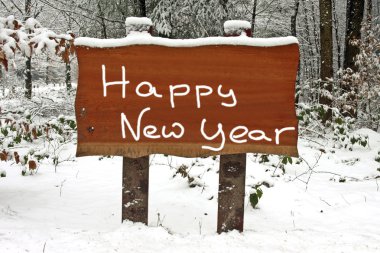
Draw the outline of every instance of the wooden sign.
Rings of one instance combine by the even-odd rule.
[[[78,129],[77,156],[96,155],[116,155],[134,158],[156,153],[189,157],[196,157],[220,154],[231,154],[252,152],[298,156],[297,147],[297,121],[294,102],[296,73],[299,59],[299,51],[297,42],[267,45],[251,38],[222,38],[222,42],[219,46],[213,40],[199,39],[202,43],[196,44],[180,40],[175,44],[165,45],[161,37],[149,42],[133,44],[127,37],[114,44],[100,45],[79,39],[75,42],[79,66],[79,77],[76,101],[76,113]]]

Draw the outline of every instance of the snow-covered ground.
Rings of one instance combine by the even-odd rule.
[[[299,140],[300,155],[306,162],[285,165],[285,172],[270,165],[278,163],[278,156],[271,156],[267,163],[259,163],[260,157],[248,154],[247,165],[245,231],[241,234],[235,231],[216,235],[218,176],[218,158],[189,159],[159,155],[151,155],[149,206],[149,226],[127,222],[121,223],[121,173],[122,161],[120,157],[84,157],[60,163],[56,170],[48,159],[42,161],[35,175],[21,176],[22,166],[11,161],[0,161],[0,171],[6,171],[6,177],[0,178],[0,253],[27,252],[174,252],[380,252],[380,163],[374,160],[380,150],[380,134],[367,129],[362,129],[357,132],[369,136],[370,147],[355,146],[353,150],[335,149],[323,145],[325,140]],[[247,198],[252,187],[261,182],[271,187],[260,186],[264,193],[257,207],[252,208]],[[191,188],[187,179],[175,174],[177,168],[184,164],[188,166],[190,175],[195,178],[199,186]],[[76,146],[71,142],[60,155],[67,158],[74,157]],[[7,106],[11,104],[18,108],[16,101],[10,101]],[[52,92],[41,89],[41,93]]]
[[[21,167],[10,162],[2,162],[0,167],[7,172],[7,177],[0,179],[0,252],[131,252],[235,252],[380,252],[380,194],[378,182],[374,178],[380,174],[377,170],[380,164],[373,160],[380,148],[380,135],[369,130],[360,130],[370,136],[370,148],[357,148],[353,151],[336,150],[336,153],[323,153],[306,188],[306,183],[294,178],[308,169],[307,165],[285,165],[286,175],[273,177],[273,171],[267,171],[271,166],[257,163],[253,155],[248,156],[247,193],[251,185],[263,180],[274,186],[270,188],[262,187],[264,192],[257,209],[253,209],[247,201],[245,212],[245,233],[234,232],[216,235],[218,160],[208,159],[184,159],[159,155],[151,156],[149,226],[129,222],[121,223],[121,157],[108,158],[90,157],[80,158],[59,165],[56,174],[52,165],[41,163],[37,174],[24,177],[20,175]],[[173,177],[176,167],[182,164],[193,165],[190,175],[200,176],[199,181],[203,187],[190,188],[186,179],[179,176]],[[309,146],[309,142],[300,140],[299,148],[301,156],[312,166],[321,152]],[[66,152],[74,154],[76,145],[71,145]],[[298,179],[305,180],[310,176],[306,173]],[[339,182],[340,177],[346,177],[346,182]]]

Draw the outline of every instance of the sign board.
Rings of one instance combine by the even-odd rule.
[[[284,39],[274,41],[262,39],[242,38],[209,38],[193,40],[172,40],[160,38],[139,41],[127,38],[103,43],[80,38],[75,41],[79,67],[79,78],[75,105],[78,129],[77,156],[96,155],[116,155],[134,158],[157,153],[187,157],[199,157],[220,154],[253,153],[266,153],[298,156],[297,147],[298,122],[296,116],[294,101],[296,76],[299,58],[298,43]]]

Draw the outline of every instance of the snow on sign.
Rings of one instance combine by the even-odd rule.
[[[125,38],[108,40],[78,38],[75,42],[79,65],[79,77],[76,101],[76,114],[78,125],[77,156],[96,155],[117,155],[134,158],[156,153],[160,153],[187,157],[254,152],[297,156],[297,121],[294,104],[295,84],[299,56],[298,41],[292,37],[269,39],[255,39],[247,37],[220,37],[185,40],[176,40],[152,37],[148,34],[132,34]]]

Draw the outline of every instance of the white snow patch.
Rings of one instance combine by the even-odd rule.
[[[151,26],[153,25],[152,20],[146,17],[128,17],[127,19],[126,17],[125,24],[126,26],[135,25],[146,25]]]
[[[38,28],[40,28],[43,26],[40,23],[40,22],[33,18],[28,18],[25,22],[25,29],[32,31],[33,31]]]
[[[224,23],[224,29],[225,31],[229,30],[244,29],[249,29],[251,28],[251,24],[247,21],[243,20],[229,20]]]
[[[137,45],[154,45],[170,47],[193,47],[215,45],[227,45],[248,46],[267,47],[280,46],[294,44],[298,44],[298,40],[294,36],[271,38],[250,38],[245,36],[233,37],[212,37],[192,39],[171,39],[158,37],[154,37],[147,33],[131,33],[128,37],[117,39],[102,39],[83,37],[77,38],[74,42],[75,46],[81,46],[97,48],[107,48]]]

